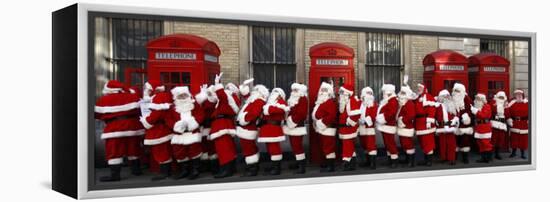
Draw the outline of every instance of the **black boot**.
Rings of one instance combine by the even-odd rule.
[[[294,161],[292,162],[288,165],[288,168],[291,170],[297,169],[299,167],[298,162],[299,161]]]
[[[326,159],[326,163],[324,167],[321,168],[320,172],[334,172],[335,170],[335,159]]]
[[[280,160],[278,161],[272,161],[271,168],[269,172],[270,175],[280,175],[281,173],[281,162]]]
[[[424,159],[425,160],[424,165],[430,167],[432,166],[433,158],[433,154],[425,154]]]
[[[200,158],[196,158],[196,159],[191,160],[190,173],[189,171],[188,179],[193,180],[199,177],[200,173],[201,162]]]
[[[393,168],[391,169],[396,168],[398,167],[398,162],[399,164],[398,159],[390,159],[390,168]]]
[[[305,170],[306,166],[306,160],[304,159],[302,160],[300,160],[296,162],[297,166],[296,170],[293,172],[296,174],[303,174],[307,171]]]
[[[180,162],[179,161],[178,166],[180,170],[180,173],[176,175],[173,176],[173,179],[179,180],[178,179],[186,178],[190,173],[190,162],[188,161],[183,161],[185,162]]]
[[[219,172],[213,176],[215,177],[213,178],[223,178],[232,176],[233,174],[234,169],[233,166],[234,161],[232,161],[228,163],[219,167]]]
[[[209,169],[212,174],[212,175],[216,175],[219,171],[219,163],[217,159],[213,159],[215,160],[209,160]]]
[[[210,164],[209,160],[201,160],[200,162],[200,166],[199,170],[202,174],[202,172],[206,172],[210,171]]]
[[[486,152],[485,151],[486,159],[487,159],[487,163],[489,163],[489,162],[493,161],[492,152],[490,151]]]
[[[462,162],[465,164],[469,164],[469,160],[468,153],[470,152],[462,152]]]
[[[100,178],[101,183],[102,182],[105,182],[120,181],[120,177],[121,165],[119,164],[117,165],[110,165],[110,175],[108,176],[104,176]]]
[[[521,154],[521,158],[523,159],[527,159],[526,155],[525,154],[525,150],[520,150]]]
[[[480,157],[481,155],[480,159],[476,160],[477,163],[489,163],[488,157],[487,156],[487,152],[482,152],[481,154],[480,152]]]
[[[500,155],[500,151],[499,147],[495,147],[494,156],[494,158],[498,160],[502,160],[502,157]]]
[[[407,166],[413,168],[411,167],[415,167],[415,155],[413,154],[407,154],[406,157],[407,162]]]
[[[130,160],[129,162],[131,166],[131,174],[135,176],[139,176],[143,174],[142,173],[140,161],[141,160],[137,159],[135,160]]]
[[[509,158],[513,158],[516,157],[516,153],[517,149],[512,149],[512,151],[509,157]]]
[[[253,163],[255,164],[247,164],[245,168],[245,173],[244,171],[243,177],[248,177],[257,176],[259,169],[259,164],[257,163]]]
[[[150,179],[153,181],[156,181],[163,180],[170,176],[170,173],[171,163],[163,163],[165,164],[160,164],[159,167],[160,173]]]
[[[368,156],[369,162],[369,168],[372,169],[376,169],[376,157],[378,156],[374,155],[370,155]]]
[[[355,170],[355,158],[351,158],[353,159],[350,159],[350,161],[344,161],[343,167],[343,171],[351,171]]]

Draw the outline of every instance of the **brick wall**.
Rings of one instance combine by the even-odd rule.
[[[528,74],[529,50],[529,45],[527,41],[513,41],[514,51],[513,49],[514,55],[513,62],[511,65],[513,69],[513,83],[512,87],[511,92],[517,88],[524,90],[524,92],[528,93],[528,83],[529,85]]]
[[[419,83],[423,82],[423,76],[424,68],[422,62],[423,58],[428,54],[434,51],[438,50],[438,37],[433,36],[413,35],[409,35],[409,44],[405,44],[404,48],[406,49],[404,57],[405,61],[405,72],[409,73],[410,80],[409,85],[414,86]]]

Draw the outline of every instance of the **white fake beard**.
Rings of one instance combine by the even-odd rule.
[[[259,98],[263,98],[259,92],[257,91],[253,91],[249,94],[251,95],[247,98],[246,103],[250,103],[255,101],[255,100]]]
[[[340,95],[339,100],[339,112],[342,113],[343,113],[346,107],[348,102],[349,102],[349,97],[344,95]]]
[[[497,111],[497,115],[501,117],[504,117],[504,113],[505,103],[506,105],[505,100],[501,99],[497,99],[499,98],[495,99],[496,109]]]
[[[456,93],[454,91],[452,97],[454,102],[456,106],[459,110],[465,109],[464,103],[465,93]]]
[[[270,104],[274,104],[278,103],[277,100],[278,102],[278,97],[281,96],[277,93],[271,93],[271,94],[268,99],[267,103]]]
[[[398,101],[400,106],[402,106],[406,104],[406,103],[409,99],[409,97],[405,95],[398,95]]]
[[[457,113],[457,108],[455,104],[452,100],[448,99],[444,99],[443,102],[443,104],[447,110],[447,112],[452,113],[450,114],[456,115]]]
[[[482,108],[484,104],[483,101],[479,100],[475,99],[477,100],[474,100],[474,107],[477,107],[475,108],[481,109]]]
[[[180,113],[183,113],[188,112],[194,109],[194,100],[190,98],[186,98],[188,99],[176,99],[174,102],[176,111]]]
[[[372,95],[365,95],[362,99],[363,106],[364,105],[366,106],[369,107],[373,106],[374,102],[374,96]]]
[[[316,105],[321,104],[328,100],[329,98],[330,100],[330,97],[328,93],[319,93],[317,97],[317,99],[315,103]]]
[[[299,100],[302,95],[301,93],[297,92],[291,92],[289,99],[287,100],[287,104],[291,107],[292,107],[297,104]]]

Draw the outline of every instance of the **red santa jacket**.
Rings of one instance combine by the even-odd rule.
[[[455,133],[457,128],[456,128],[459,122],[459,117],[454,114],[450,113],[444,104],[438,103],[436,109],[435,117],[436,121],[436,134],[451,133]]]
[[[376,102],[373,102],[372,106],[365,106],[363,103],[361,106],[361,119],[359,129],[359,135],[376,135],[374,125],[378,106]]]
[[[315,105],[312,112],[313,126],[316,132],[322,135],[329,136],[336,136],[336,129],[334,125],[336,121],[337,111],[337,106],[334,99],[329,99],[324,102],[320,104]]]
[[[396,121],[397,111],[399,107],[399,105],[397,99],[395,95],[392,96],[387,98],[381,101],[379,107],[378,105],[376,120],[377,118],[377,129],[382,132],[392,134],[396,134],[397,129],[396,126]],[[385,123],[380,123],[379,119],[383,119]]]
[[[257,120],[261,119],[262,112],[262,108],[265,104],[264,100],[260,98],[257,98],[244,104],[237,118],[239,126],[237,126],[237,131],[236,135],[240,138],[251,140],[256,140],[258,133],[257,124]]]
[[[491,100],[490,104],[492,111],[492,117],[491,124],[493,129],[496,130],[500,130],[507,131],[506,120],[510,117],[509,110],[509,109],[505,103],[503,103],[502,110],[502,112],[498,112],[498,108],[495,100]]]
[[[339,116],[338,120],[339,130],[339,139],[349,139],[357,137],[357,133],[359,125],[359,120],[361,113],[360,109],[361,103],[359,99],[355,96],[351,96],[343,112]]]
[[[417,117],[416,113],[415,102],[412,100],[408,100],[404,105],[399,107],[397,118],[397,134],[400,136],[409,137],[413,137],[413,136],[415,132],[415,118]]]
[[[283,132],[281,123],[285,118],[285,114],[287,110],[288,112],[288,107],[283,99],[278,99],[276,103],[272,104],[268,103],[263,106],[262,126],[260,127],[259,136],[257,142],[280,142],[286,140]]]
[[[472,101],[471,99],[467,94],[464,98],[464,109],[459,109],[458,113],[457,114],[460,120],[459,128],[458,129],[456,134],[459,135],[464,135],[462,134],[471,135],[475,132],[474,131],[472,127],[473,123],[473,119],[471,111]]]
[[[478,139],[487,139],[491,138],[492,130],[492,128],[490,120],[492,116],[491,107],[489,104],[484,104],[481,109],[476,110],[472,111],[472,112],[475,116],[475,122],[476,120],[475,128],[475,132],[474,137]]]
[[[235,117],[239,111],[240,101],[236,95],[230,93],[224,89],[222,84],[217,84],[214,88],[218,100],[217,104],[213,113],[214,120],[212,123],[209,139],[213,140],[226,134],[231,135],[235,135],[236,133],[234,121]]]
[[[142,117],[140,120],[145,128],[146,130],[145,136],[144,145],[155,145],[163,143],[171,140],[172,133],[172,129],[165,123],[166,113],[168,112],[172,102],[172,99],[170,94],[166,92],[161,92],[154,95],[152,99],[152,103],[149,103],[148,106],[151,111],[151,113],[145,117]]]
[[[302,136],[307,134],[307,131],[304,123],[307,117],[308,108],[307,100],[306,96],[301,96],[298,100],[298,102],[292,106],[290,106],[290,110],[288,114],[286,119],[286,123],[283,128],[283,130],[286,135],[295,136]]]
[[[175,133],[172,137],[171,144],[176,144],[189,145],[195,143],[201,142],[202,138],[200,131],[200,125],[204,119],[204,114],[199,104],[195,102],[192,109],[184,112],[180,110],[179,111],[174,104],[167,113],[166,120],[167,125],[172,128],[173,132]]]
[[[518,101],[514,99],[510,102],[508,106],[510,114],[510,117],[508,122],[511,123],[510,131],[514,133],[524,134],[528,134],[529,124],[529,116],[528,103],[527,99],[521,100],[523,101]]]
[[[435,125],[435,111],[436,103],[434,98],[431,94],[427,93],[422,93],[424,94],[419,95],[415,102],[416,117],[415,122],[416,135],[422,135],[434,133],[436,128]],[[431,128],[427,128],[427,123],[431,123]]]
[[[145,131],[139,121],[139,116],[140,112],[139,107],[139,98],[137,95],[128,93],[116,93],[112,94],[107,94],[99,98],[96,103],[94,111],[95,111],[95,118],[105,122],[105,126],[101,135],[102,140],[103,139],[143,135]]]

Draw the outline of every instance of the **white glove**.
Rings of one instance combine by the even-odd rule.
[[[432,118],[427,118],[426,121],[426,127],[427,129],[431,129],[433,124],[434,124],[435,120]]]
[[[218,84],[220,84],[221,78],[223,74],[223,72],[221,72],[221,73],[216,75],[215,78],[215,82],[216,86]]]
[[[316,123],[316,127],[321,130],[323,130],[327,128],[327,126],[321,121],[323,120],[317,120]]]
[[[292,117],[290,116],[288,116],[286,120],[286,124],[288,127],[289,128],[294,128],[298,125],[292,121]]]
[[[357,125],[357,122],[353,121],[352,119],[348,117],[346,120],[346,124],[349,126],[353,127],[353,126]]]
[[[507,122],[510,127],[513,127],[513,121],[510,117],[508,120],[507,118]]]
[[[451,126],[457,126],[459,123],[459,118],[455,116],[451,121]]]
[[[186,127],[187,127],[187,122],[183,120],[178,120],[180,121],[177,121],[174,125],[173,129],[175,132],[182,133],[184,132]]]
[[[371,126],[373,125],[373,122],[371,117],[369,116],[367,116],[364,121],[365,121],[366,125],[370,127]]]
[[[462,118],[462,123],[465,125],[469,125],[471,123],[471,119],[469,115],[466,113],[465,113],[461,116]]]
[[[399,117],[397,123],[398,123],[398,127],[401,128],[405,128],[406,126],[404,122],[403,121],[403,117]]]
[[[471,110],[473,114],[478,114],[476,113],[480,110],[477,108],[472,106],[471,109]]]
[[[238,120],[240,125],[243,126],[244,126],[249,124],[249,122],[245,121],[246,114],[249,112],[242,112],[244,113],[240,113],[238,116]]]
[[[200,92],[198,92],[202,94],[203,92],[206,96],[208,89],[208,85],[206,84],[204,84],[200,86]]]
[[[254,78],[251,78],[246,80],[243,82],[243,86],[244,85],[252,84],[252,83],[254,80]]]
[[[386,122],[385,118],[383,114],[378,114],[376,118],[377,123],[380,124],[386,124]]]

